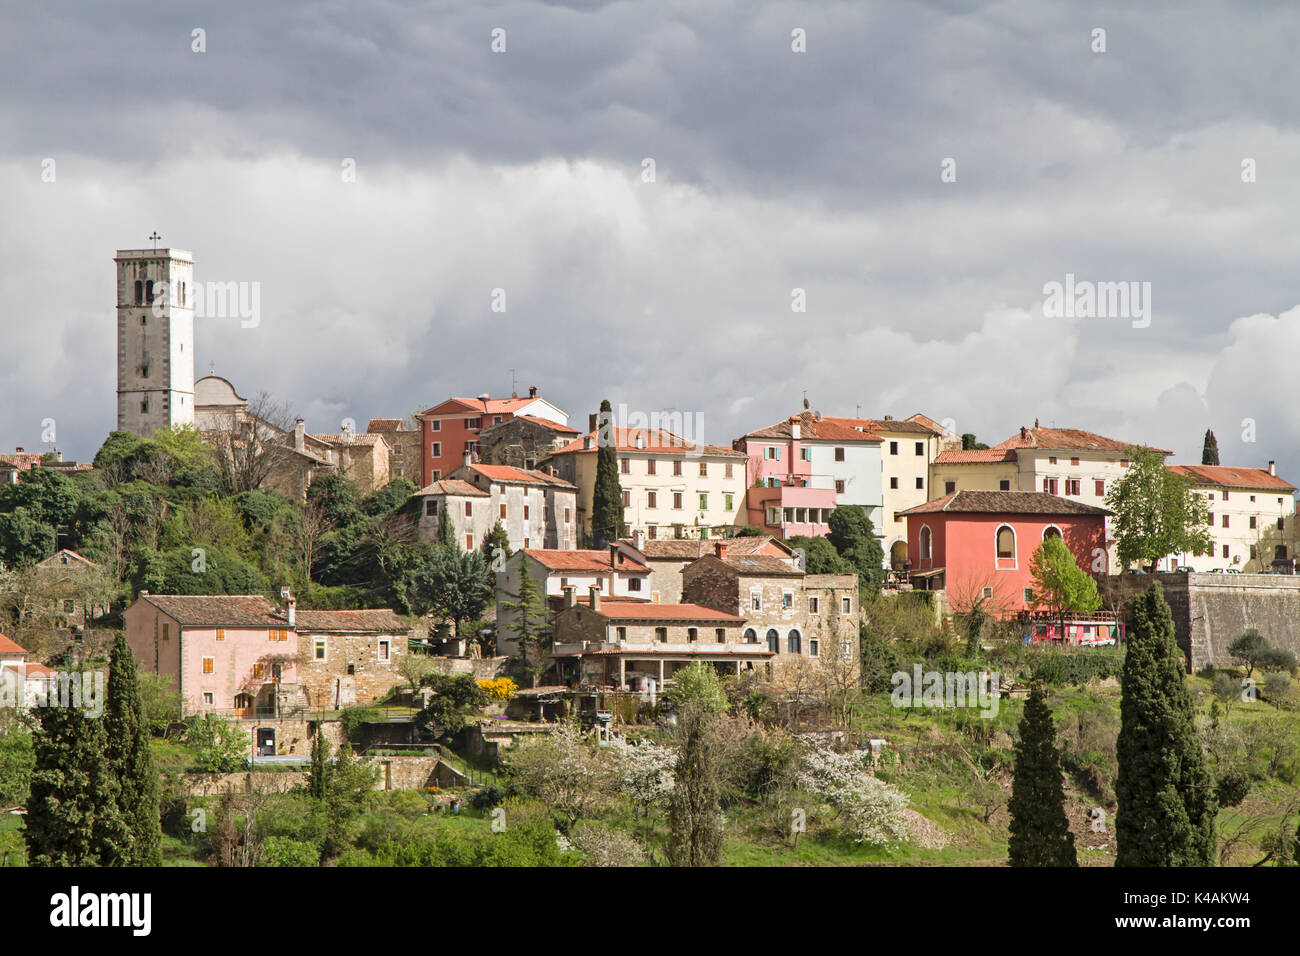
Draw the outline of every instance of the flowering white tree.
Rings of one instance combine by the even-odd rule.
[[[551,732],[520,741],[509,751],[505,761],[505,770],[523,791],[538,798],[552,809],[565,815],[571,823],[596,814],[608,804],[616,782],[616,762],[610,754],[585,737],[581,730],[572,723],[562,722]]]
[[[873,776],[864,765],[865,756],[862,752],[839,753],[828,749],[818,741],[803,736],[807,749],[802,758],[797,779],[801,789],[821,796],[838,811],[852,838],[857,843],[884,844],[906,839],[909,831],[907,819],[904,813],[908,806],[908,798],[903,792]]]
[[[648,815],[651,807],[665,804],[672,792],[674,785],[674,769],[678,754],[673,748],[661,746],[646,739],[634,745],[620,737],[610,741],[611,748],[618,758],[616,775],[620,789],[634,801],[644,814]]]

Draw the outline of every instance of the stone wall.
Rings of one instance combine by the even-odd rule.
[[[1230,643],[1248,628],[1256,628],[1273,646],[1284,648],[1300,656],[1300,577],[1283,575],[1193,573],[1189,574],[1163,573],[1151,575],[1117,575],[1104,578],[1099,582],[1105,608],[1118,603],[1125,605],[1124,614],[1128,615],[1128,604],[1154,581],[1160,583],[1174,618],[1176,640],[1188,657],[1190,670],[1195,673],[1208,665],[1222,666],[1233,664],[1227,653]]]
[[[415,755],[368,756],[357,759],[379,769],[374,790],[381,791],[417,789],[421,790],[434,786],[448,787],[466,785],[465,777],[449,765],[443,764],[439,756]],[[221,774],[201,773],[186,774],[184,779],[189,796],[218,796],[228,792],[236,795],[284,793],[306,785],[309,771],[304,770],[248,771]]]
[[[406,634],[322,634],[299,630],[299,681],[306,696],[306,706],[313,710],[331,710],[374,703],[383,699],[392,688],[406,683],[399,670],[400,662],[407,652],[408,639]],[[314,655],[314,642],[322,638],[326,641],[325,660],[317,661]],[[378,642],[382,639],[388,641],[388,660],[380,660]]]

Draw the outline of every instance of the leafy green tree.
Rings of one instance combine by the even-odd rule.
[[[329,785],[330,763],[329,745],[324,736],[318,729],[312,740],[311,761],[308,782],[308,791],[312,797],[323,800],[328,792]]]
[[[348,848],[352,842],[356,821],[364,808],[367,796],[373,790],[377,777],[377,768],[361,762],[354,757],[350,742],[345,739],[340,746],[329,777],[325,802],[328,825],[323,849],[326,856],[334,856]]]
[[[44,559],[54,553],[55,529],[36,519],[26,508],[19,507],[8,513],[0,513],[0,559],[8,566],[28,565]]]
[[[441,672],[432,672],[423,681],[433,692],[428,705],[417,717],[417,722],[434,725],[443,737],[453,737],[467,726],[471,717],[488,703],[488,692],[469,674],[448,675]]]
[[[118,809],[131,832],[125,863],[135,866],[161,866],[161,837],[159,783],[151,749],[149,731],[137,684],[135,659],[123,633],[118,632],[112,648],[104,718],[107,756],[110,772],[119,781]]]
[[[264,593],[269,589],[266,580],[258,569],[239,557],[217,549],[199,549],[183,546],[161,554],[148,554],[136,569],[136,590],[148,590],[152,593],[196,595],[211,594],[243,594]]]
[[[619,478],[618,439],[610,402],[603,399],[600,408],[597,433],[597,464],[593,495],[591,531],[596,549],[604,549],[610,542],[624,535],[625,526],[621,484]]]
[[[668,694],[678,706],[677,723],[678,760],[674,768],[674,787],[669,800],[670,860],[676,866],[715,866],[721,861],[724,835],[720,796],[721,745],[716,724],[717,715],[726,708],[726,698],[715,668],[697,661],[676,674],[676,685]]]
[[[538,676],[544,671],[544,652],[550,645],[551,631],[545,598],[530,571],[530,558],[526,552],[520,555],[518,572],[520,583],[515,600],[502,602],[501,608],[512,613],[512,623],[526,672],[533,680],[534,687]]]
[[[209,713],[193,716],[187,721],[183,739],[193,752],[195,769],[200,772],[215,773],[227,773],[243,769],[249,746],[248,738],[240,729],[228,721]]]
[[[30,865],[57,867],[120,866],[130,862],[131,829],[119,811],[120,783],[108,757],[105,721],[87,715],[83,708],[58,706],[39,708],[33,742],[34,762],[24,833]]]
[[[866,509],[858,505],[842,505],[833,510],[828,519],[829,532],[827,538],[842,558],[848,562],[859,576],[859,588],[864,600],[871,600],[880,593],[884,577],[883,564],[884,560],[883,549]]]
[[[963,450],[981,450],[990,448],[987,444],[977,441],[974,433],[963,433],[961,437],[962,447]]]
[[[1121,728],[1117,742],[1117,866],[1208,866],[1214,862],[1216,805],[1213,785],[1194,725],[1194,707],[1185,680],[1186,659],[1176,644],[1172,614],[1157,582],[1132,603],[1133,627],[1129,639],[1121,681]]]
[[[1008,806],[1010,816],[1009,863],[1013,866],[1077,866],[1076,847],[1066,816],[1059,753],[1056,747],[1052,713],[1046,702],[1046,694],[1041,683],[1035,683],[1026,702],[1019,728],[1019,740],[1016,746],[1012,793]]]
[[[1228,650],[1229,656],[1239,663],[1247,668],[1246,677],[1251,677],[1256,666],[1261,666],[1269,657],[1272,649],[1266,638],[1256,628],[1249,628],[1230,643]]]
[[[160,737],[165,734],[169,725],[180,718],[182,712],[183,698],[175,688],[175,679],[168,675],[137,671],[136,682],[144,720],[147,731],[151,736]]]
[[[0,734],[0,805],[11,806],[25,806],[28,802],[34,758],[32,735],[27,728],[12,720],[7,730]]]
[[[404,507],[414,493],[418,490],[414,483],[402,476],[398,476],[383,487],[362,501],[360,510],[367,515],[378,516],[390,514]]]
[[[821,537],[797,536],[785,539],[786,546],[803,551],[803,570],[810,574],[841,574],[856,573],[856,568],[838,554],[835,548],[827,538]]]
[[[1207,465],[1218,466],[1220,463],[1217,441],[1212,430],[1207,429],[1204,438],[1202,457],[1202,464]]]
[[[431,602],[434,609],[452,621],[455,635],[461,637],[461,622],[479,618],[493,595],[493,580],[487,564],[480,553],[457,549],[439,548],[433,558],[429,573],[431,589]]]
[[[1192,481],[1167,469],[1160,454],[1148,448],[1134,447],[1129,449],[1130,465],[1125,474],[1113,482],[1105,500],[1107,506],[1114,514],[1118,558],[1125,569],[1135,562],[1150,567],[1167,555],[1188,552],[1198,554],[1209,553],[1213,546],[1208,529],[1208,507],[1202,496],[1194,491]]]
[[[491,566],[499,550],[502,560],[508,559],[512,553],[509,543],[509,536],[499,519],[483,540],[482,551],[485,559]]]
[[[1063,635],[1066,616],[1072,614],[1092,614],[1102,605],[1096,580],[1079,567],[1074,556],[1059,535],[1045,537],[1031,557],[1030,572],[1034,583],[1031,607],[1046,608],[1057,615],[1062,625]]]
[[[361,508],[361,495],[356,485],[341,474],[336,472],[314,479],[307,491],[307,502],[319,502],[322,509],[334,526],[341,528],[363,521],[365,514]]]

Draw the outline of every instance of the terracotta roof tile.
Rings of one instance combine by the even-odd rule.
[[[489,480],[498,482],[548,485],[572,489],[576,487],[572,483],[541,471],[516,468],[512,466],[473,463],[468,468],[483,475]],[[465,469],[458,469],[457,474]]]
[[[610,619],[626,620],[681,621],[708,621],[742,623],[744,618],[701,605],[691,603],[671,604],[639,603],[602,600],[600,607],[596,612]]]
[[[793,424],[800,424],[801,440],[821,440],[846,442],[861,442],[879,444],[882,440],[869,428],[850,425],[848,421],[825,417],[819,420],[811,411],[804,411],[773,425],[750,432],[744,438],[767,438],[790,439]]]
[[[432,483],[416,492],[416,496],[450,495],[455,496],[482,497],[490,497],[489,492],[480,489],[466,481],[459,479],[442,479]]]
[[[1017,460],[1016,449],[998,447],[987,449],[974,449],[952,450],[940,452],[935,459],[935,464],[995,463],[1000,462],[1013,462]]]
[[[697,539],[646,539],[638,550],[649,559],[694,560],[707,555],[714,555],[719,541],[715,539],[703,540]],[[727,554],[734,556],[758,554],[768,554],[777,557],[790,552],[768,536],[745,536],[725,539]],[[633,541],[623,540],[625,544],[635,548]]]
[[[154,606],[184,626],[247,627],[287,628],[287,617],[282,613],[277,613],[273,604],[266,598],[260,595],[164,595],[142,594],[139,599]]]
[[[532,560],[553,571],[571,571],[608,572],[611,567],[609,550],[524,549],[524,553]],[[619,570],[626,570],[636,573],[649,571],[648,567],[625,555],[624,563],[619,566]]]
[[[11,639],[0,633],[0,654],[27,654],[26,649],[19,645]]]
[[[1034,448],[1048,450],[1075,451],[1125,451],[1140,444],[1115,440],[1082,429],[1033,427],[1025,429],[995,446],[997,448]],[[1151,450],[1167,455],[1173,453],[1168,449],[1151,448]]]
[[[745,458],[745,454],[727,446],[699,445],[665,430],[613,428],[617,451],[640,451],[661,453],[717,456],[737,458]],[[596,451],[599,446],[599,430],[592,431],[552,452],[552,456],[585,451]],[[584,444],[588,438],[593,440],[591,449],[587,449]],[[644,447],[637,447],[638,439]]]
[[[943,497],[897,513],[901,516],[931,513],[973,513],[994,514],[1103,515],[1108,513],[1105,509],[1042,492],[1010,491],[984,491],[960,490]]]
[[[852,427],[860,427],[873,432],[896,432],[926,435],[934,435],[935,431],[923,424],[906,419],[876,419],[827,416],[824,420]]]
[[[351,632],[380,633],[407,633],[411,626],[390,609],[356,609],[352,610],[297,610],[295,628],[299,633],[318,632],[332,633]]]
[[[1295,492],[1295,486],[1278,476],[1271,474],[1264,468],[1244,468],[1227,466],[1185,465],[1167,465],[1169,471],[1191,478],[1199,484],[1205,484],[1256,489],[1264,489]]]

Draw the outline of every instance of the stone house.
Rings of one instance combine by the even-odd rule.
[[[512,551],[532,548],[566,550],[575,549],[577,541],[576,490],[572,484],[545,472],[500,465],[487,465],[467,462],[448,478],[437,481],[416,493],[421,499],[419,533],[426,540],[439,541],[443,520],[451,520],[456,540],[469,551],[479,547],[498,521],[504,527]]]
[[[559,422],[532,415],[517,415],[483,429],[478,436],[478,457],[484,463],[532,470],[537,468],[537,464],[553,452],[577,438],[580,433],[578,429]]]
[[[635,556],[651,569],[649,598],[652,602],[677,603],[682,600],[682,571],[689,565],[703,556],[716,553],[719,541],[690,538],[680,539],[648,539],[643,532],[636,532],[632,538],[618,542],[635,552]],[[735,557],[761,554],[780,558],[795,568],[797,560],[792,549],[776,539],[766,536],[743,536],[725,540],[726,553]]]
[[[405,477],[418,486],[420,481],[420,434],[418,428],[407,428],[403,419],[397,418],[374,418],[368,422],[366,433],[382,435],[389,446],[389,478]]]
[[[88,626],[91,619],[109,613],[109,603],[106,590],[95,587],[100,568],[97,564],[69,549],[61,549],[36,565],[36,573],[53,592],[56,603],[55,620],[62,626]],[[105,592],[99,601],[87,597],[101,590]]]
[[[296,612],[296,630],[299,637],[299,679],[307,708],[314,710],[333,710],[376,702],[384,698],[392,688],[406,683],[400,672],[401,659],[406,655],[410,625],[390,609],[302,611]]]
[[[726,543],[718,542],[721,552],[698,559],[683,570],[683,600],[745,618],[742,640],[749,644],[761,644],[779,659],[787,655],[821,659],[823,648],[838,647],[841,654],[856,658],[859,614],[858,575],[811,575],[780,558],[762,554],[735,556],[726,551]]]

